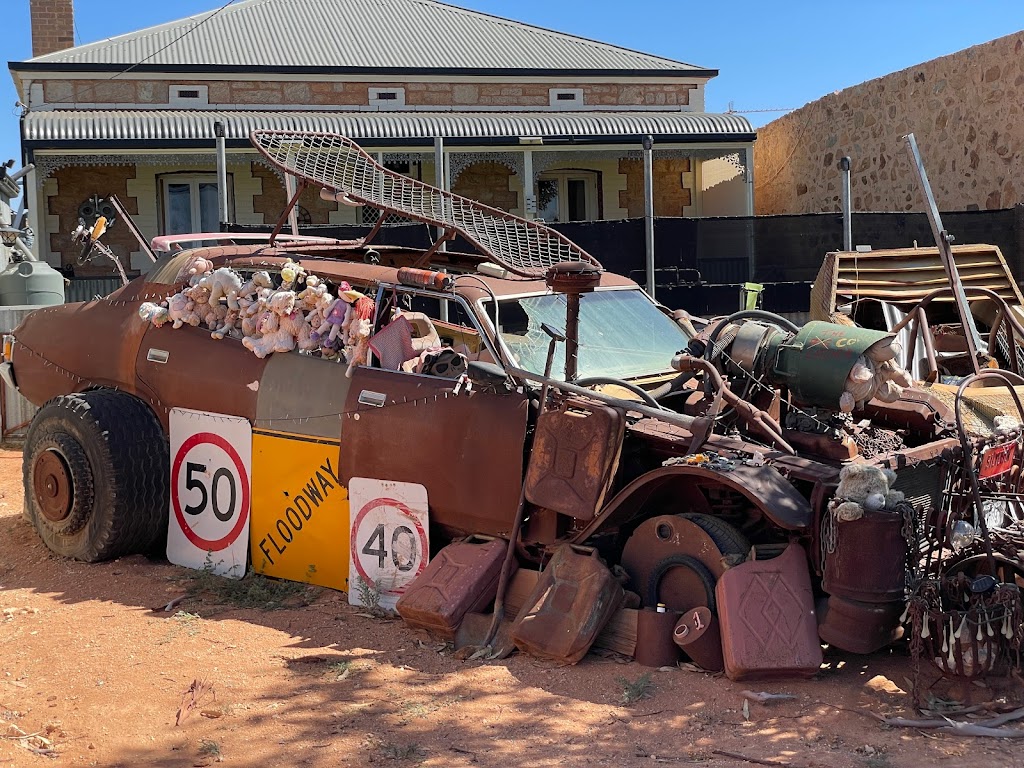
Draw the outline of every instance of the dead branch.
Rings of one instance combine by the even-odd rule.
[[[175,725],[179,726],[193,711],[199,707],[201,701],[207,693],[212,693],[215,701],[215,693],[212,685],[205,681],[194,679],[190,686],[183,695],[182,702],[177,712]]]
[[[790,766],[791,764],[787,762],[778,761],[756,758],[728,751],[715,749],[717,750],[712,750],[712,754],[718,755],[741,761],[747,762],[760,765],[773,766]]]
[[[1024,729],[1006,729],[987,727],[981,725],[966,723],[955,723],[951,726],[939,728],[938,732],[954,734],[960,736],[1003,738],[1013,739],[1024,738]]]

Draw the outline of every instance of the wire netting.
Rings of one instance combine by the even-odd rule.
[[[337,134],[310,132],[255,131],[249,136],[252,144],[274,164],[286,172],[341,195],[340,202],[352,205],[370,205],[383,211],[457,232],[492,260],[514,273],[539,278],[554,264],[570,261],[582,261],[600,266],[593,257],[559,233],[545,226],[436,188],[383,167],[351,140]]]

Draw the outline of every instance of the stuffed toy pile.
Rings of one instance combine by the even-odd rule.
[[[857,407],[874,398],[890,403],[899,400],[905,388],[912,386],[913,380],[910,374],[897,363],[897,358],[902,352],[899,342],[894,338],[889,338],[882,343],[874,345],[858,358],[847,378],[844,391],[840,399],[840,409],[845,413],[850,413]]]
[[[181,270],[175,282],[188,282],[185,287],[159,304],[145,301],[139,308],[139,317],[157,327],[170,323],[175,330],[185,325],[208,328],[215,339],[235,338],[261,359],[274,352],[298,351],[331,359],[343,359],[348,365],[346,375],[350,377],[354,368],[366,362],[375,307],[373,299],[353,289],[344,280],[339,286],[339,296],[333,297],[323,279],[306,272],[300,264],[289,260],[281,268],[281,284],[276,287],[268,271],[258,271],[247,281],[229,267],[214,268],[210,261],[198,256]]]

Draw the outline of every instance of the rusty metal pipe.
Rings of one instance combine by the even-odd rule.
[[[525,510],[526,480],[524,475],[519,497],[516,515],[510,535],[509,543],[499,576],[492,619],[486,635],[481,642],[480,646],[486,646],[492,642],[504,617],[504,602],[513,559],[514,559]],[[551,381],[550,374],[553,363],[557,341],[566,341],[565,337],[546,324],[541,326],[550,338],[545,367],[545,375],[540,394],[540,403],[538,417],[543,413]]]
[[[733,392],[724,381],[716,367],[708,360],[687,355],[676,355],[673,359],[673,367],[683,373],[703,372],[716,390],[716,398],[713,407],[716,413],[709,412],[708,416],[712,418],[717,415],[717,405],[722,397],[749,426],[758,430],[779,447],[793,455],[797,454],[792,446],[783,438],[781,428],[773,418]]]

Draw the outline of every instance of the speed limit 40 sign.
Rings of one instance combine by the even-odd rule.
[[[371,592],[375,592],[379,607],[392,609],[411,581],[424,570],[429,558],[429,535],[427,493],[425,487],[419,484],[353,477],[349,484],[350,533],[349,604],[362,605]],[[360,589],[360,580],[365,586]]]
[[[217,574],[241,579],[246,573],[249,532],[251,484],[251,425],[246,419],[184,409],[172,409],[170,416],[170,507],[167,552],[169,562],[192,568],[208,569]]]

